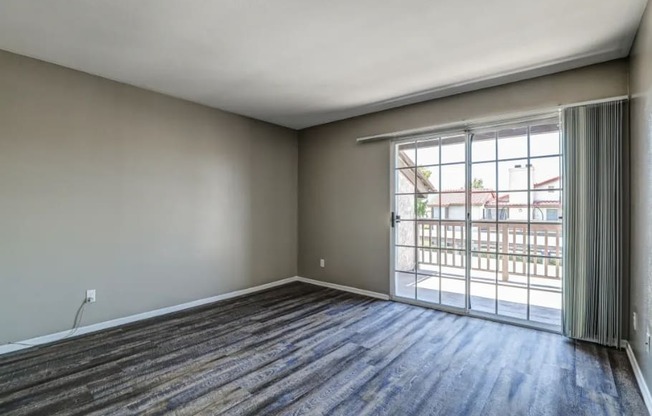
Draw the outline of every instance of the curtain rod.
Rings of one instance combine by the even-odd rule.
[[[359,143],[364,143],[385,140],[394,140],[425,135],[431,135],[435,134],[440,135],[452,134],[477,128],[497,126],[507,124],[525,122],[544,117],[550,117],[557,113],[565,108],[626,100],[630,98],[627,94],[619,96],[573,103],[569,104],[560,104],[555,107],[516,113],[511,113],[500,116],[492,116],[441,124],[434,126],[412,129],[361,137],[355,140]]]

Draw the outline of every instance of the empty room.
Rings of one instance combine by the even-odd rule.
[[[652,9],[647,0],[440,1],[65,0],[0,0],[0,415],[588,415],[650,415],[652,411]]]

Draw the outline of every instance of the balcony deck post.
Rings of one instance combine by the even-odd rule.
[[[509,229],[508,224],[501,224],[502,240],[502,252],[504,253],[502,257],[502,272],[501,276],[503,281],[508,281],[509,277],[509,255],[506,253],[509,253]]]

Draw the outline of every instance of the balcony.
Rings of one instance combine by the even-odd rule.
[[[557,222],[518,222],[474,221],[471,231],[470,282],[470,307],[473,311],[527,320],[548,326],[559,327],[561,320],[562,248],[561,224]],[[397,268],[406,271],[396,273],[397,295],[448,306],[464,308],[466,287],[466,234],[464,221],[447,221],[419,220],[416,224],[417,241],[416,260],[411,267]]]

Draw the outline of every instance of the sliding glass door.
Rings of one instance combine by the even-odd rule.
[[[562,249],[561,219],[562,215],[561,162],[559,124],[556,116],[517,125],[482,129],[440,136],[415,138],[394,144],[392,242],[393,256],[392,288],[394,298],[426,303],[438,307],[558,329],[561,317]]]

